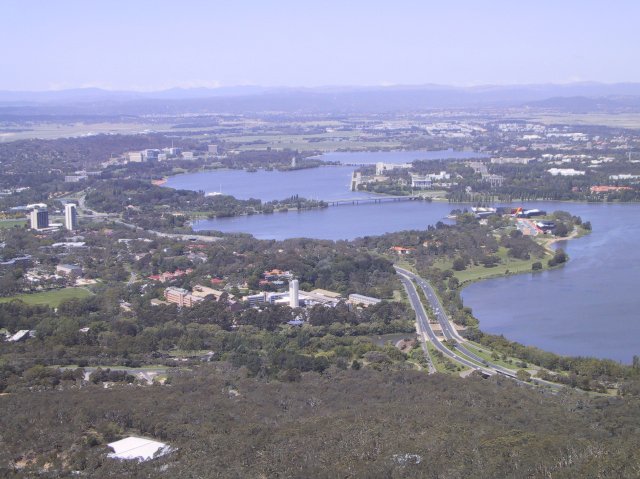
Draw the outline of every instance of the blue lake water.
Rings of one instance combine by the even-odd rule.
[[[259,170],[255,172],[249,172],[242,170],[218,170],[178,175],[169,178],[165,185],[172,188],[211,192],[220,192],[242,199],[256,198],[265,201],[280,200],[296,195],[310,199],[333,200],[337,199],[366,197],[371,195],[360,192],[350,192],[349,187],[354,167],[346,166],[329,166],[317,168],[288,171],[274,171]]]
[[[480,320],[481,329],[485,332],[504,335],[509,339],[565,355],[602,357],[630,363],[634,355],[640,355],[640,298],[637,291],[640,281],[640,249],[637,244],[640,237],[640,204],[609,205],[603,204],[563,204],[557,206],[591,221],[594,231],[586,237],[564,242],[560,245],[569,253],[570,260],[564,267],[551,271],[488,280],[473,284],[463,290],[462,295],[465,305],[472,307],[474,315]]]
[[[323,209],[297,212],[276,213],[265,215],[242,216],[198,221],[194,226],[194,230],[212,230],[226,232],[242,232],[249,233],[259,239],[275,239],[279,240],[298,237],[306,237],[331,240],[352,239],[363,236],[380,235],[385,233],[409,229],[426,229],[428,225],[444,220],[453,207],[447,203],[433,203],[406,201],[406,202],[336,206]]]
[[[466,306],[471,306],[484,331],[561,354],[592,356],[617,360],[629,363],[634,354],[640,354],[640,295],[636,292],[640,281],[640,249],[637,245],[640,238],[640,204],[591,204],[548,202],[536,202],[528,205],[549,211],[563,209],[590,221],[593,226],[593,234],[562,245],[572,258],[565,267],[552,271],[484,281],[465,288],[462,294]],[[339,206],[318,210],[204,220],[195,223],[194,229],[249,233],[260,239],[280,239],[303,237],[338,240],[409,229],[422,229],[444,219],[456,205],[440,202],[400,202],[392,203]],[[167,186],[195,190],[218,191],[222,182],[222,192],[241,198],[257,197],[264,200],[281,199],[295,194],[314,199],[337,199],[364,196],[347,190],[352,167],[327,167],[290,172],[270,172],[216,171],[177,176],[169,179]],[[340,153],[342,162],[360,163],[350,157],[361,153]],[[377,157],[371,163],[386,161]],[[412,161],[395,157],[397,162]]]

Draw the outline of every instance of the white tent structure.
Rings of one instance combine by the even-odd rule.
[[[144,438],[131,436],[111,443],[107,445],[115,451],[108,454],[108,457],[124,460],[133,460],[146,461],[169,453],[172,449],[167,445],[163,443]]]

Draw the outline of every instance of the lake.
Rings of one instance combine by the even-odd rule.
[[[274,171],[259,170],[255,172],[249,172],[242,170],[217,170],[177,175],[169,178],[164,185],[171,188],[210,192],[220,192],[242,199],[256,198],[265,201],[281,200],[296,195],[310,199],[329,200],[369,197],[373,195],[363,192],[350,192],[351,175],[355,168],[351,166],[328,166],[316,168],[287,171]],[[327,161],[353,165],[358,164],[374,164],[380,161],[393,164],[407,163],[417,159],[423,160],[476,158],[486,156],[475,152],[447,150],[437,151],[416,151],[368,152],[338,152],[322,154],[319,158]]]
[[[594,230],[590,235],[560,244],[570,255],[570,261],[562,268],[550,271],[488,280],[470,285],[463,290],[462,295],[465,305],[471,307],[483,331],[494,334],[502,334],[509,339],[565,355],[607,358],[629,363],[634,355],[640,355],[640,303],[638,292],[640,281],[640,250],[637,246],[640,238],[640,204],[609,205],[605,204],[563,204],[558,206],[591,221]]]
[[[470,306],[484,331],[495,334],[503,334],[509,339],[565,355],[588,355],[630,363],[633,354],[640,354],[640,302],[636,290],[640,280],[640,250],[637,246],[640,235],[640,204],[592,204],[549,202],[537,202],[527,205],[550,211],[565,210],[592,222],[593,234],[563,244],[571,259],[565,267],[552,271],[494,279],[470,285],[461,292],[466,306]],[[446,202],[406,202],[339,206],[318,210],[237,217],[197,221],[193,229],[249,233],[260,239],[280,239],[303,237],[338,240],[409,229],[422,229],[444,219],[455,206]],[[287,172],[272,172],[216,171],[177,176],[169,179],[167,186],[194,190],[217,191],[222,183],[222,191],[240,198],[281,199],[293,194],[318,199],[357,198],[364,194],[348,192],[348,181],[353,167],[337,166]],[[340,155],[337,161],[353,163],[365,162],[360,153],[339,153],[326,155]],[[412,161],[401,156],[393,156],[395,162]],[[368,162],[384,161],[377,154]],[[358,161],[351,155],[359,155]]]
[[[296,195],[310,199],[329,200],[352,198],[360,198],[372,196],[366,193],[349,191],[351,178],[354,167],[348,166],[328,166],[316,168],[287,171],[274,171],[259,170],[255,172],[249,172],[242,170],[216,170],[178,175],[168,178],[165,186],[177,189],[184,189],[209,192],[220,192],[242,199],[256,198],[264,201],[281,200]]]

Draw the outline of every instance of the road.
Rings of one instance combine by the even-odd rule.
[[[113,221],[114,222],[136,231],[142,231],[162,237],[174,239],[178,241],[191,241],[214,242],[222,240],[224,238],[220,237],[211,236],[183,233],[185,234],[166,233],[153,230],[148,230],[138,226],[128,223],[124,222],[123,220],[114,218]]]
[[[462,344],[465,340],[457,332],[449,320],[441,303],[434,290],[429,283],[419,276],[405,269],[395,266],[397,272],[409,279],[415,281],[422,290],[431,306],[437,320],[441,327],[444,337],[451,343],[455,344],[454,348],[463,355],[485,366],[489,369],[501,374],[514,378],[517,376],[513,371],[496,364],[490,362],[472,352]],[[444,346],[441,347],[448,349]]]
[[[410,302],[416,314],[418,326],[418,333],[422,335],[425,340],[428,338],[437,349],[447,357],[459,363],[488,375],[496,374],[495,372],[481,366],[457,354],[442,344],[434,332],[429,323],[427,314],[420,299],[417,291],[410,277],[398,268],[396,268],[407,293]]]
[[[394,264],[395,269],[408,292],[410,301],[418,317],[423,317],[424,321],[420,325],[424,331],[430,332],[429,337],[437,348],[443,352],[448,351],[447,356],[463,364],[487,374],[493,374],[497,373],[511,378],[524,385],[532,385],[518,379],[516,373],[511,370],[486,360],[471,352],[461,342],[467,341],[459,335],[449,320],[440,301],[432,287],[427,281],[411,272]],[[441,327],[445,338],[455,343],[455,349],[463,355],[484,365],[484,369],[458,354],[454,353],[443,345],[435,335],[429,325],[426,313],[416,291],[413,280],[419,285],[431,305]],[[544,380],[532,378],[531,383],[547,387],[556,391],[564,389],[564,386]]]
[[[85,204],[86,192],[76,197],[71,196],[58,198],[61,200],[72,201],[78,201],[78,206],[80,210],[90,212],[90,214],[80,214],[79,216],[88,218],[105,220],[107,219],[136,231],[142,231],[162,237],[169,238],[179,241],[190,241],[213,242],[221,240],[222,238],[213,236],[193,234],[184,234],[168,233],[152,230],[146,230],[143,228],[126,222],[121,219],[119,214],[111,213],[103,213],[88,209]]]

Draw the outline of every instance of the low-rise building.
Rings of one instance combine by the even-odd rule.
[[[450,174],[446,173],[444,170],[439,173],[432,173],[423,175],[415,174],[411,174],[411,187],[417,189],[430,188],[434,182],[439,182],[450,179]]]
[[[189,268],[185,270],[181,270],[179,269],[173,272],[164,272],[157,275],[150,275],[148,278],[152,280],[163,282],[163,283],[174,279],[178,277],[184,276],[193,272],[193,269]]]
[[[619,191],[632,190],[633,188],[626,186],[593,186],[589,188],[591,192],[596,194],[601,193],[618,192]]]
[[[219,301],[222,295],[226,293],[230,298],[234,297],[223,291],[201,285],[195,285],[192,289],[192,294],[197,297],[201,297],[204,298],[209,296],[213,297],[217,301]]]
[[[505,178],[503,176],[495,174],[491,174],[483,176],[483,181],[487,182],[489,183],[491,187],[498,187],[502,186],[503,183]]]
[[[9,342],[17,342],[28,339],[29,338],[34,336],[35,335],[35,331],[27,330],[19,330],[14,334],[8,337],[7,340]]]
[[[368,306],[377,304],[381,302],[381,300],[377,298],[371,297],[366,296],[358,294],[350,294],[348,297],[349,302],[354,305]]]
[[[387,171],[391,171],[397,169],[409,169],[414,166],[410,163],[400,164],[377,162],[376,165],[376,175],[379,176],[384,175]]]
[[[585,171],[577,170],[576,170],[572,168],[551,168],[546,171],[549,173],[553,176],[578,176],[585,175]]]
[[[195,296],[187,290],[182,288],[173,287],[165,288],[164,295],[165,299],[169,302],[177,305],[180,307],[191,307],[196,304],[204,300],[204,297]]]
[[[266,303],[266,293],[261,293],[251,295],[243,296],[242,300],[248,303],[252,307],[262,303]]]
[[[60,264],[56,266],[56,273],[63,276],[82,276],[82,269],[80,266],[71,264]]]
[[[107,456],[115,459],[126,460],[146,461],[160,457],[172,451],[172,449],[166,444],[156,441],[144,438],[131,436],[121,440],[110,443],[107,445],[114,451]]]
[[[144,161],[143,153],[141,152],[131,152],[129,153],[128,154],[128,160],[129,162],[133,162],[140,163]]]
[[[394,246],[390,248],[391,251],[399,255],[407,255],[412,253],[415,249],[416,248],[408,248],[400,246]]]

